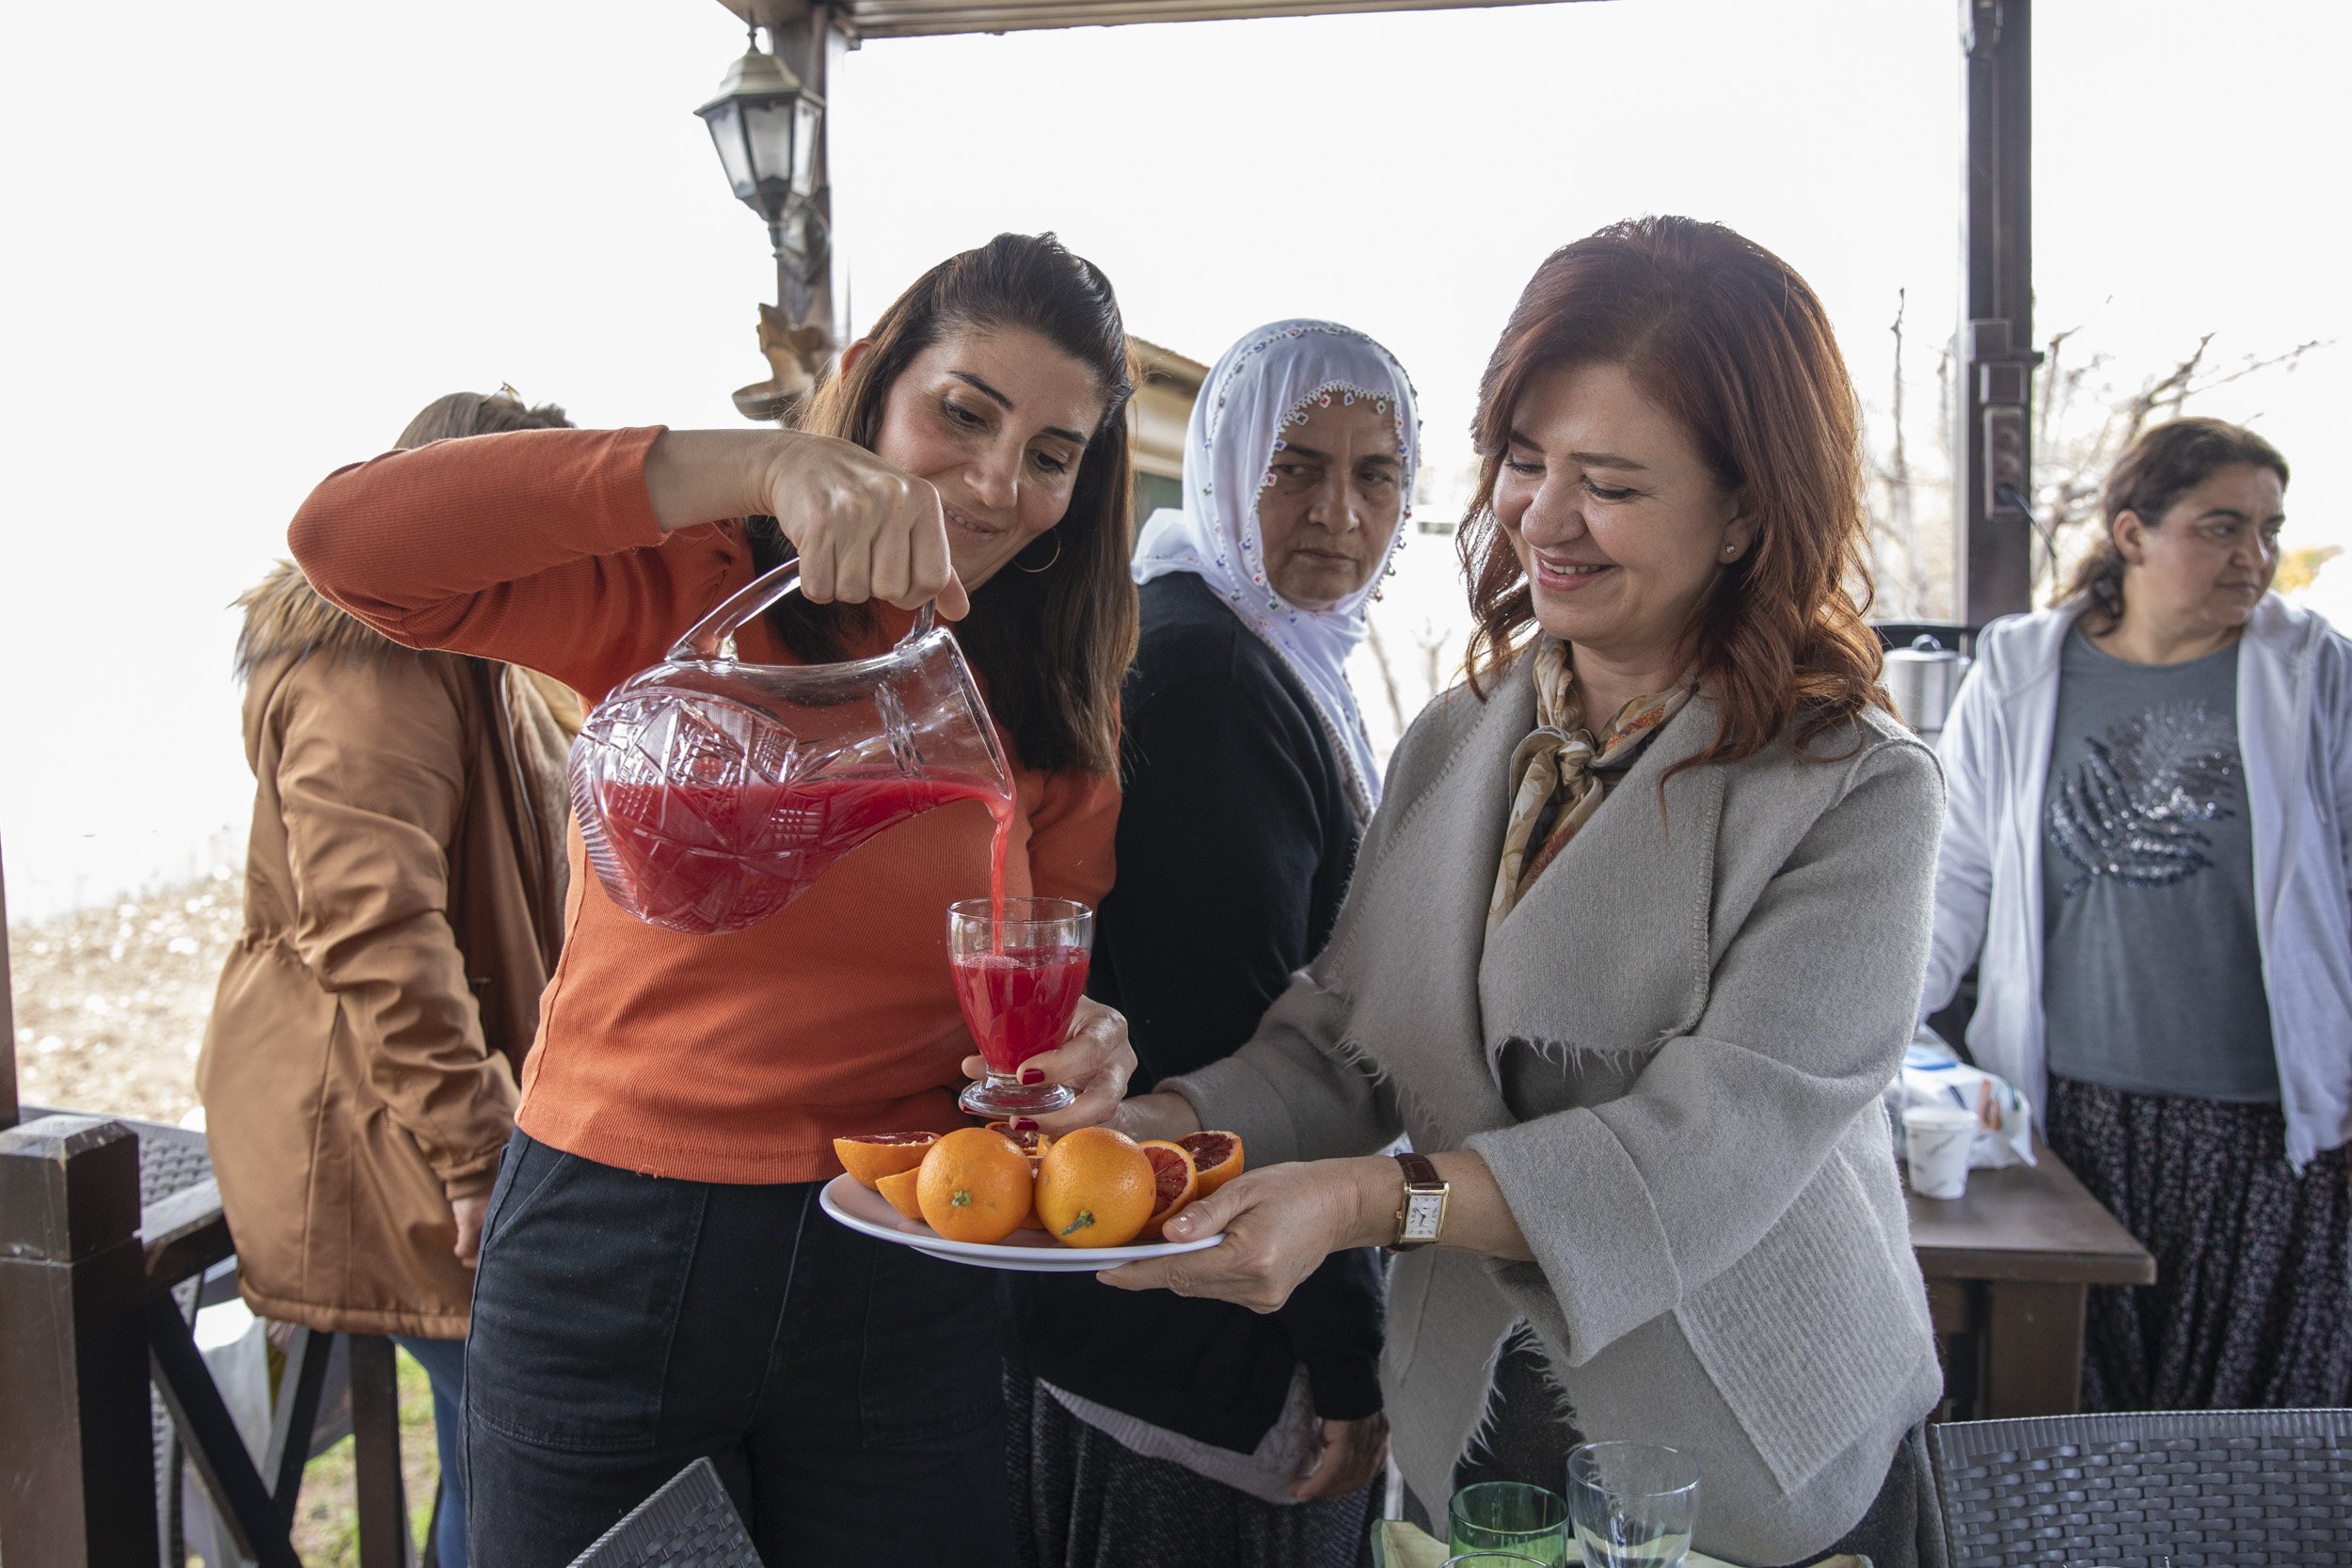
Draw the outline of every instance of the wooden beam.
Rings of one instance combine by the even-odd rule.
[[[850,0],[832,7],[839,24],[856,39],[899,38],[1126,24],[1438,9],[1497,8],[1505,6],[1565,3],[1562,0],[1008,0],[982,4],[976,0]],[[721,0],[737,16],[761,26],[789,27],[803,24],[812,9],[809,0]]]

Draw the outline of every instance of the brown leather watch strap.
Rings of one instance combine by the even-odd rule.
[[[1444,1203],[1450,1188],[1430,1159],[1420,1152],[1405,1151],[1394,1155],[1404,1173],[1406,1184],[1396,1213],[1397,1237],[1383,1249],[1393,1254],[1405,1252],[1433,1244],[1436,1234],[1408,1239],[1406,1227],[1416,1198],[1428,1196],[1433,1188],[1438,1203],[1438,1225],[1442,1226]]]

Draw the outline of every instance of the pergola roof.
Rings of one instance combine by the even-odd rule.
[[[1133,24],[1454,8],[1486,8],[1508,5],[1553,4],[1561,0],[1258,0],[1258,4],[1224,0],[1001,0],[992,4],[970,0],[844,0],[832,8],[836,21],[859,38],[913,37]],[[810,15],[809,0],[721,0],[739,16],[763,26],[795,24]]]

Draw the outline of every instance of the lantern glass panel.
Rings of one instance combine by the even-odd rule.
[[[796,166],[797,98],[752,103],[744,105],[744,122],[752,150],[755,177],[759,182],[781,182],[790,179]]]
[[[792,166],[792,188],[796,195],[805,198],[813,194],[815,184],[814,155],[818,143],[822,113],[821,107],[804,97],[796,101],[795,107],[798,119],[798,130],[794,144],[794,161]]]
[[[756,182],[756,177],[748,160],[740,119],[740,104],[730,98],[712,106],[704,115],[733,194],[739,199],[750,199]]]

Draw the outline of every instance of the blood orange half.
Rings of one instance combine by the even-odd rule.
[[[832,1140],[838,1159],[851,1178],[869,1190],[879,1191],[878,1182],[883,1178],[917,1168],[940,1134],[928,1131],[851,1135]]]
[[[1199,1196],[1199,1174],[1192,1156],[1180,1143],[1151,1139],[1138,1145],[1152,1163],[1154,1181],[1153,1209],[1140,1234],[1152,1239],[1161,1239],[1164,1223]]]
[[[1042,1156],[1052,1144],[1053,1137],[1034,1126],[1016,1130],[1011,1122],[999,1120],[987,1123],[987,1129],[1008,1138],[1023,1150],[1028,1159],[1033,1183],[1038,1175]],[[1021,1228],[1044,1229],[1043,1221],[1038,1216],[1033,1204],[1031,1212],[1021,1222]]]
[[[1244,1170],[1244,1152],[1242,1140],[1236,1133],[1219,1131],[1206,1131],[1187,1135],[1177,1142],[1191,1156],[1199,1174],[1199,1186],[1195,1197],[1206,1197]]]

